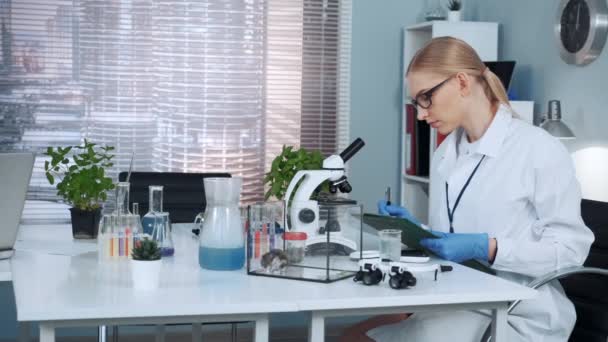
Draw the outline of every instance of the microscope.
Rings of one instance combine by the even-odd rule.
[[[327,244],[329,233],[329,242],[343,250],[342,254],[358,250],[355,242],[343,236],[340,229],[328,229],[320,230],[319,223],[319,201],[311,200],[311,196],[317,187],[326,181],[330,182],[330,193],[335,194],[338,190],[342,193],[349,193],[353,190],[345,175],[344,164],[366,144],[362,139],[358,138],[338,155],[331,155],[323,161],[322,170],[306,170],[298,171],[290,183],[285,196],[291,221],[289,230],[307,233],[306,247],[318,244]],[[297,189],[292,200],[292,195],[297,185]]]

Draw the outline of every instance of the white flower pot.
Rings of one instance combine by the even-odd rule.
[[[160,279],[161,259],[152,261],[146,260],[131,260],[131,270],[133,286],[135,289],[147,291],[156,289],[159,285]]]
[[[461,21],[461,11],[449,11],[448,14],[448,21],[453,22],[457,22]]]

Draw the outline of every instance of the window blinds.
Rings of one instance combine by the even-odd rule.
[[[1,47],[0,74],[0,150],[31,150],[39,153],[28,195],[29,199],[55,200],[55,190],[44,179],[42,151],[47,147],[77,144],[84,138],[116,147],[114,175],[127,169],[132,155],[135,170],[187,172],[226,171],[245,178],[241,201],[248,203],[263,199],[263,175],[284,144],[322,150],[324,154],[334,153],[348,144],[351,0],[76,0],[0,0]]]

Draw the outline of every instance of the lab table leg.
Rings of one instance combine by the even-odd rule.
[[[311,315],[311,321],[309,325],[308,340],[310,342],[324,342],[324,331],[325,327],[324,316],[317,312],[313,311]]]
[[[507,306],[506,304],[492,310],[492,342],[507,342],[507,330],[508,326],[507,319],[508,314],[507,313]]]
[[[98,342],[106,342],[107,340],[107,326],[103,325],[99,326],[98,327]]]
[[[263,315],[265,316],[260,316],[255,322],[255,332],[254,341],[257,342],[268,342],[269,340],[269,320],[268,315]]]
[[[192,326],[192,342],[201,342],[202,336],[202,324],[200,323],[193,323]]]
[[[40,331],[40,337],[39,341],[42,342],[55,342],[55,327],[52,325],[48,323],[40,323],[39,327]]]
[[[19,322],[19,342],[29,342],[30,340],[30,327],[29,322]]]
[[[237,338],[238,328],[237,323],[232,323],[231,326],[231,342],[237,342],[238,336]]]
[[[112,341],[114,342],[118,342],[119,338],[119,330],[118,326],[113,326],[112,331]]]
[[[156,325],[156,336],[155,341],[158,342],[164,342],[165,340],[165,326],[163,325]]]

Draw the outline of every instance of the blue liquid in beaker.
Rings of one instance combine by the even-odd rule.
[[[173,256],[174,255],[175,249],[172,247],[161,247],[161,255],[162,257],[166,257]]]
[[[155,218],[154,216],[149,216],[147,215],[142,218],[142,221],[143,233],[151,236],[154,228]]]
[[[244,266],[245,251],[245,247],[231,248],[214,248],[199,246],[199,264],[203,269],[218,270],[235,270],[240,269]]]
[[[154,227],[155,223],[161,224],[165,222],[168,218],[168,216],[157,216],[153,213],[147,213],[142,219],[142,223],[143,233],[151,236],[153,235]]]

